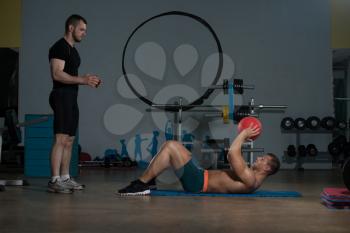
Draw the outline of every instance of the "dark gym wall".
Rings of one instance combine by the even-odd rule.
[[[0,48],[0,65],[1,63],[0,70],[0,117],[4,117],[5,113],[5,109],[6,110],[10,108],[14,108],[17,112],[18,100],[17,101],[18,94],[18,56],[19,58],[18,52],[12,49],[8,48]]]
[[[235,66],[235,77],[244,79],[245,83],[255,85],[255,91],[247,91],[241,101],[247,103],[252,96],[257,104],[285,104],[289,106],[285,113],[266,113],[261,115],[265,132],[255,144],[281,156],[287,145],[295,143],[295,136],[282,134],[279,127],[280,121],[284,116],[299,117],[332,115],[330,28],[330,5],[328,0],[258,0],[252,1],[238,0],[234,1],[226,0],[217,2],[208,0],[176,1],[152,0],[110,1],[106,0],[98,2],[90,0],[63,1],[22,0],[22,46],[20,56],[20,80],[19,109],[21,121],[27,113],[35,114],[52,113],[48,103],[48,96],[52,85],[49,73],[48,54],[48,47],[64,34],[64,20],[72,13],[82,14],[88,21],[88,35],[81,44],[77,45],[82,59],[80,73],[97,73],[103,78],[104,84],[96,90],[81,86],[79,94],[80,115],[79,136],[83,149],[95,156],[102,155],[105,149],[111,147],[120,147],[119,140],[123,138],[130,142],[136,134],[150,134],[158,126],[145,110],[146,105],[136,99],[130,100],[118,93],[116,85],[122,75],[121,64],[123,46],[129,35],[136,26],[149,17],[167,11],[178,10],[193,13],[205,19],[217,33],[225,53],[232,58]],[[117,135],[106,129],[106,111],[116,104],[127,105],[139,111],[142,119],[133,129],[121,135]],[[330,140],[330,135],[305,135],[303,139],[308,143],[315,143],[323,151]],[[217,128],[222,132],[211,132],[215,138],[219,135],[233,137],[236,133],[227,131],[236,127],[222,125]],[[117,117],[115,121],[123,121]],[[202,139],[201,134],[196,139]]]

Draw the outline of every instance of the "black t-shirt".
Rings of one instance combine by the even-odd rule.
[[[70,75],[75,76],[79,75],[78,74],[78,69],[80,65],[81,60],[78,52],[75,47],[73,47],[63,38],[59,40],[50,48],[49,53],[49,61],[53,58],[63,60],[65,61],[64,70],[62,70]],[[76,84],[67,84],[57,81],[53,80],[53,89],[63,88],[68,89],[78,90],[78,85]]]

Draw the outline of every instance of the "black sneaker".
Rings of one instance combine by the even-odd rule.
[[[154,178],[147,183],[149,185],[149,189],[152,190],[157,190],[156,183],[156,178]]]
[[[138,180],[133,181],[126,187],[122,189],[118,190],[118,194],[122,196],[134,196],[149,195],[150,193],[150,188],[148,184],[146,183],[144,183],[138,179]]]

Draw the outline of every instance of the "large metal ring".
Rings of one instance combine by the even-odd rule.
[[[216,85],[221,75],[223,66],[223,54],[221,45],[219,40],[216,34],[211,26],[203,19],[195,15],[189,13],[178,11],[169,11],[171,12],[166,12],[152,17],[146,20],[136,27],[130,35],[127,40],[124,46],[122,58],[122,71],[128,85],[134,94],[141,100],[145,103],[151,106],[155,104],[150,100],[146,98],[139,93],[137,91],[132,85],[127,75],[125,67],[125,56],[128,45],[131,39],[138,30],[147,23],[155,19],[162,17],[173,15],[188,17],[202,24],[206,28],[207,28],[214,38],[216,43],[219,56],[219,63],[215,78],[211,84],[212,85]],[[208,88],[202,96],[187,105],[183,106],[182,110],[185,111],[194,107],[194,105],[200,105],[203,103],[204,99],[208,98],[214,89]]]

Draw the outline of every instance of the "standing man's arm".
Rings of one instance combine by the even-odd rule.
[[[255,188],[255,177],[253,171],[247,166],[245,161],[243,158],[241,150],[242,150],[242,145],[247,139],[256,135],[259,134],[259,129],[256,127],[252,127],[252,125],[249,125],[251,126],[247,128],[242,131],[235,139],[231,145],[227,156],[229,162],[231,166],[231,168],[240,179],[241,181],[248,189]]]
[[[92,87],[97,87],[100,83],[101,81],[98,76],[94,75],[91,75],[87,74],[83,76],[75,76],[77,77],[72,76],[65,72],[64,73],[64,69],[65,61],[60,59],[59,59],[54,58],[50,60],[51,77],[56,81],[67,84],[71,84],[88,85]]]

